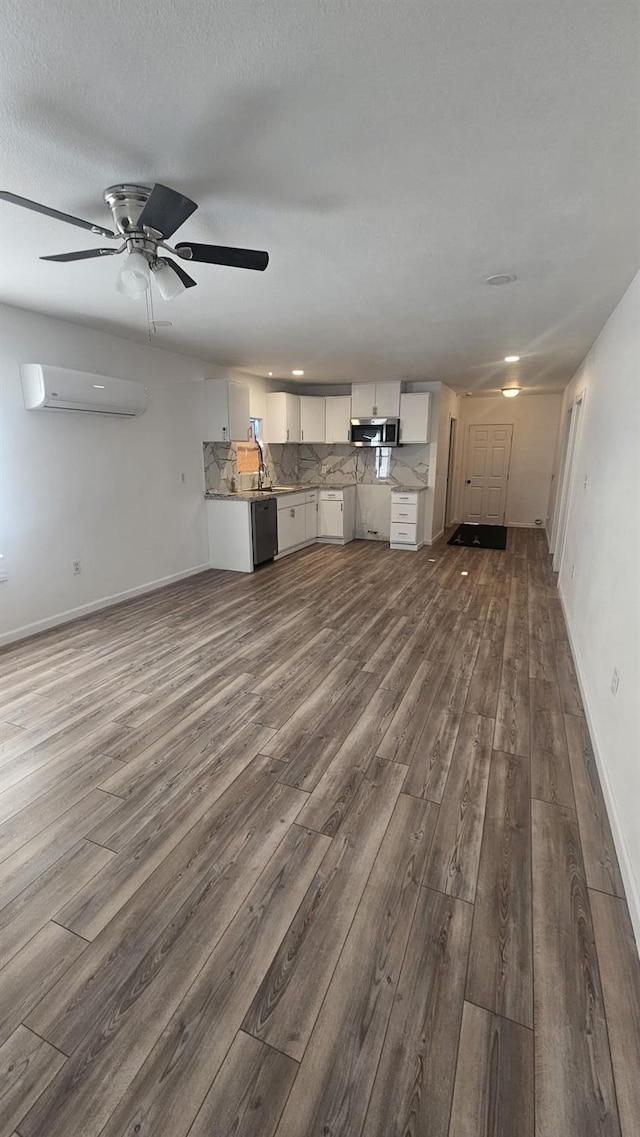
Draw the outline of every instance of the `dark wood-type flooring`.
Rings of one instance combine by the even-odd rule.
[[[16,645],[0,656],[0,1137],[528,1137],[636,1137],[640,1130],[640,978],[631,924],[543,533],[511,529],[506,552],[450,548],[444,542],[413,555],[358,541],[344,548],[317,546],[250,576],[211,571]]]

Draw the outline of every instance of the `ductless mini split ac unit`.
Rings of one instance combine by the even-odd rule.
[[[54,409],[116,416],[131,417],[144,413],[147,405],[146,388],[142,383],[43,364],[20,364],[24,403],[28,410]]]

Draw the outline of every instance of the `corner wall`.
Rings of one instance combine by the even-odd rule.
[[[208,558],[200,431],[203,385],[192,381],[214,373],[208,364],[60,320],[0,305],[0,524],[0,548],[8,580],[0,585],[0,643],[18,638],[113,601],[207,567]],[[25,411],[18,365],[22,362],[43,362],[141,381],[148,386],[148,409],[141,417],[128,419],[59,411]],[[71,560],[81,559],[81,575],[72,575]]]
[[[640,376],[640,273],[620,302],[565,393],[562,416],[581,393],[585,393],[573,470],[565,545],[559,580],[559,588],[612,828],[614,834],[636,937],[640,944]],[[611,686],[614,667],[620,674],[618,694],[613,696]]]

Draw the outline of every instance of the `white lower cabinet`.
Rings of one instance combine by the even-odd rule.
[[[278,535],[278,556],[285,555],[307,544],[315,541],[317,536],[317,491],[313,490],[294,494],[284,495],[278,498],[277,523]]]
[[[349,486],[338,489],[320,489],[319,494],[318,537],[320,541],[329,541],[343,544],[354,539],[355,533],[355,486]]]
[[[401,549],[416,551],[425,544],[425,524],[426,490],[417,490],[405,491],[393,490],[391,496],[390,544],[392,549]]]

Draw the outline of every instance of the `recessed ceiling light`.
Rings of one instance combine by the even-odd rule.
[[[269,377],[272,377],[273,376],[273,372],[271,371],[269,371],[268,374]]]
[[[515,363],[521,360],[519,355],[509,355],[504,358],[504,362],[511,363]]]
[[[296,369],[291,371],[292,375],[296,376],[300,376],[304,375],[304,370]]]
[[[496,274],[486,278],[485,283],[491,285],[504,285],[512,283],[518,279],[515,274]]]
[[[461,571],[461,574],[459,575],[465,576],[469,576],[468,571]]]
[[[93,384],[94,389],[105,389],[105,385],[103,384]]]
[[[502,393],[505,397],[510,398],[517,397],[520,393],[521,389],[517,387],[513,387],[511,388],[503,388]]]

